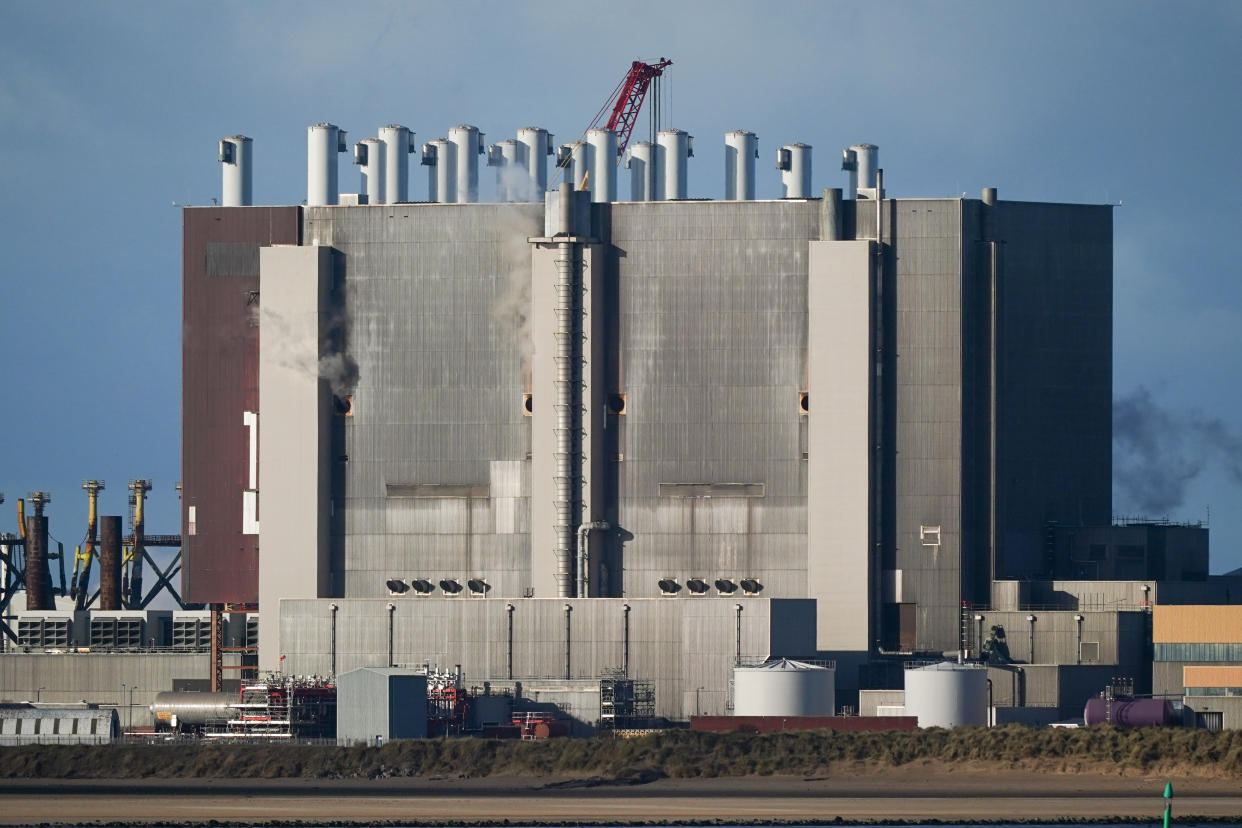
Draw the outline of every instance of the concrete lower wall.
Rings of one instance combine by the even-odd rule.
[[[80,653],[8,653],[0,656],[0,702],[32,701],[73,703],[88,702],[118,709],[121,728],[150,726],[152,719],[148,707],[159,692],[172,690],[174,679],[207,679],[210,675],[210,655],[205,653],[189,654],[157,653],[112,654]]]
[[[285,672],[300,675],[326,675],[366,667],[419,667],[425,664],[448,670],[460,664],[466,686],[517,680],[531,688],[533,680],[597,681],[607,670],[627,669],[630,677],[654,682],[657,715],[681,719],[696,711],[721,716],[730,710],[732,670],[739,656],[744,663],[758,663],[772,656],[813,657],[815,653],[815,602],[810,600],[745,598],[738,601],[704,597],[656,599],[520,599],[512,601],[460,598],[285,600],[280,603],[280,636]]]

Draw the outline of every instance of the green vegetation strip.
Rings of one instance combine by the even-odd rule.
[[[828,773],[834,765],[898,766],[922,762],[985,762],[993,766],[1057,772],[1108,769],[1143,771],[1178,769],[1188,775],[1242,777],[1242,731],[1213,732],[1179,728],[1115,729],[1107,726],[1084,729],[1035,729],[1012,725],[999,728],[851,733],[787,732],[762,735],[673,731],[632,739],[560,739],[532,742],[461,739],[392,741],[381,748],[285,745],[195,744],[87,746],[25,746],[0,748],[0,778],[94,778],[369,779],[391,777],[445,777],[474,778],[501,775],[539,777],[589,777],[638,783],[660,778],[705,778],[756,775],[811,775]]]

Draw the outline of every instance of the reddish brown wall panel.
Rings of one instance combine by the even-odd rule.
[[[258,535],[243,533],[243,496],[249,473],[249,435],[242,419],[245,411],[258,411],[258,246],[300,243],[301,211],[300,207],[240,207],[236,208],[186,208],[183,213],[182,518],[183,562],[183,596],[187,602],[255,602],[258,598]],[[196,513],[193,527],[189,520],[191,506]]]

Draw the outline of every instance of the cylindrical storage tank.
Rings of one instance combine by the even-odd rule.
[[[678,129],[662,130],[657,137],[656,200],[686,199],[688,191],[688,158],[693,156],[692,145],[693,138],[687,132]]]
[[[408,156],[416,150],[415,135],[405,126],[393,124],[379,128],[378,137],[384,147],[384,171],[385,183],[384,187],[385,203],[396,203],[408,201],[409,162]]]
[[[593,129],[587,131],[587,142],[590,149],[591,176],[590,187],[593,203],[608,203],[616,200],[617,150],[617,136],[615,131],[606,129]]]
[[[655,197],[655,173],[656,169],[655,156],[656,146],[650,142],[644,141],[638,141],[630,145],[626,165],[630,172],[630,201],[652,201]]]
[[[503,202],[526,201],[525,195],[528,188],[528,179],[521,160],[525,149],[517,140],[504,140],[489,148],[488,157],[488,165],[496,167],[496,178],[497,200]]]
[[[101,516],[99,520],[100,542],[100,564],[99,610],[121,610],[122,553],[121,549],[122,531],[122,520],[120,516]]]
[[[780,171],[784,198],[812,198],[812,171],[811,146],[803,143],[796,143],[783,146],[778,150],[777,167]]]
[[[456,186],[456,203],[473,203],[478,201],[478,156],[483,153],[483,134],[473,125],[459,125],[448,129],[448,141],[455,146]]]
[[[220,140],[218,157],[222,165],[222,206],[229,207],[252,205],[252,139],[242,135],[233,135]]]
[[[455,165],[456,147],[446,139],[440,138],[427,143],[423,147],[422,164],[428,167],[428,201],[443,203],[452,203],[456,201],[456,182]]]
[[[754,667],[734,667],[734,716],[831,716],[835,714],[835,669],[783,659]]]
[[[1088,700],[1084,708],[1084,725],[1089,726],[1100,724],[1111,724],[1118,727],[1168,726],[1177,722],[1178,718],[1171,702],[1161,699],[1110,700],[1100,697],[1094,697]]]
[[[360,192],[366,194],[367,204],[386,204],[385,151],[383,143],[377,138],[368,138],[356,143],[354,150],[354,163],[359,165],[361,174]]]
[[[753,132],[738,130],[725,134],[725,199],[730,200],[753,200],[755,196],[755,162],[758,152],[758,138]]]
[[[532,201],[543,201],[543,194],[547,190],[548,173],[547,157],[552,154],[551,135],[547,130],[539,127],[524,127],[517,131],[517,140],[523,147],[522,160],[530,179],[530,188],[523,200]]]
[[[327,122],[308,126],[308,179],[307,202],[308,206],[334,205],[338,203],[338,171],[337,154],[345,151],[346,132]]]
[[[938,727],[949,728],[961,726],[987,726],[988,716],[987,669],[980,666],[944,662],[905,670],[905,708],[907,716],[917,716],[919,728]]]
[[[868,143],[852,145],[849,149],[854,152],[857,166],[857,188],[873,189],[877,186],[878,152],[878,147]]]
[[[158,693],[149,708],[157,725],[172,724],[174,720],[178,726],[202,727],[207,725],[227,723],[232,714],[229,705],[237,702],[237,695],[233,693],[189,692],[165,692]]]
[[[563,181],[568,182],[573,190],[581,189],[585,183],[589,185],[588,167],[588,145],[582,141],[575,141],[563,145],[559,148],[557,156],[557,164],[563,171]]]

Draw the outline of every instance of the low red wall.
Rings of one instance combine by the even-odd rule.
[[[782,731],[827,729],[837,732],[903,730],[914,730],[917,726],[917,717],[908,716],[855,717],[807,716],[693,716],[690,720],[691,730],[710,732],[740,732],[763,733]]]

